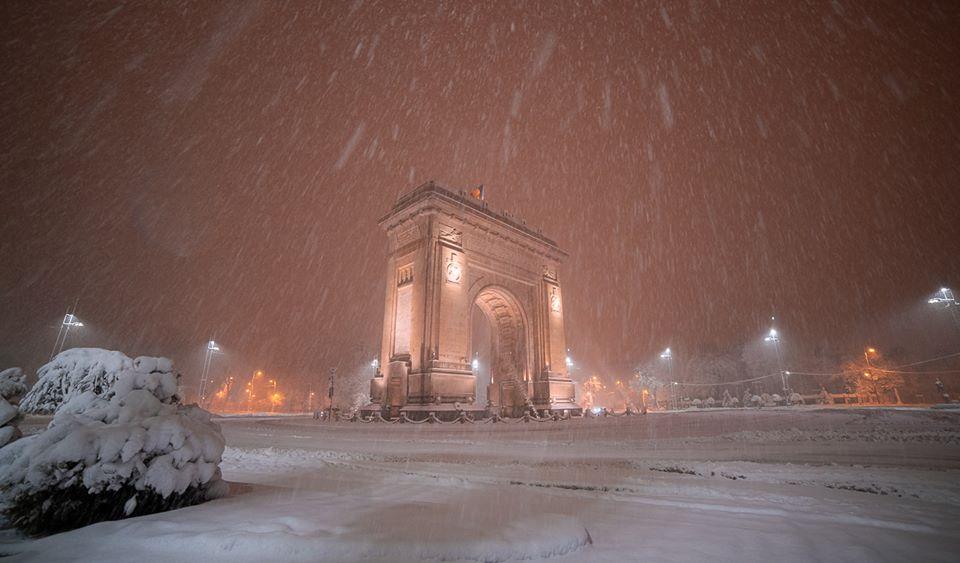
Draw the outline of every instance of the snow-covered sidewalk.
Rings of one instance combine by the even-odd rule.
[[[953,560],[960,549],[960,413],[926,410],[802,409],[703,411],[613,419],[502,425],[394,425],[320,422],[307,418],[220,419],[228,444],[221,469],[234,488],[229,497],[182,510],[93,526],[35,541],[16,541],[0,547],[24,560],[107,560],[310,561],[506,560],[547,558],[612,561],[635,560]]]

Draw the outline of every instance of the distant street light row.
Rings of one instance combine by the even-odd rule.
[[[51,359],[61,352],[64,347],[70,328],[81,328],[85,326],[76,315],[76,304],[74,304],[72,313],[69,308],[60,325],[51,356]],[[943,287],[927,300],[927,304],[940,306],[951,311],[954,320],[960,330],[960,304],[955,297],[954,292],[949,288]],[[211,339],[207,342],[199,389],[199,404],[203,406],[206,395],[209,372],[214,354],[222,352],[220,346],[215,340]],[[789,395],[789,378],[790,372],[783,369],[782,356],[780,348],[781,338],[776,328],[771,328],[764,338],[765,342],[773,344],[776,352],[778,368],[784,393]],[[667,362],[670,379],[673,380],[673,354],[669,346],[658,357]],[[574,364],[568,348],[565,360],[566,367],[572,371]],[[380,366],[378,359],[374,359],[371,363],[375,376]],[[471,362],[471,367],[476,371],[479,367],[479,359],[475,356]],[[678,381],[671,381],[673,390],[677,390]],[[865,356],[876,351],[872,348],[868,348]],[[773,322],[776,317],[770,317]],[[675,396],[674,401],[679,399]],[[869,356],[867,362],[869,366]]]
[[[950,310],[960,330],[960,304],[955,297],[953,292],[950,288],[942,287],[935,295],[927,300],[928,305],[941,305],[946,309]],[[765,342],[773,344],[776,352],[778,368],[784,393],[788,402],[790,393],[789,380],[790,372],[783,369],[782,355],[780,348],[781,338],[776,328],[771,328],[764,338]],[[673,378],[672,360],[674,355],[669,347],[660,354],[660,358],[668,362],[671,379]],[[876,355],[876,348],[868,347],[864,353],[867,365],[870,366],[870,355]],[[673,386],[677,386],[679,382],[673,381]],[[771,321],[775,321],[775,317],[771,317]]]

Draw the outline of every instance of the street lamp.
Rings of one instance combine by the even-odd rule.
[[[373,368],[373,373],[374,377],[376,377],[378,372],[379,365],[379,360],[375,358],[376,359],[373,359],[371,363],[371,367]]]
[[[959,304],[954,297],[952,290],[943,286],[935,295],[927,300],[928,304],[944,304],[948,307],[952,305],[955,306]]]
[[[51,359],[61,352],[65,343],[70,328],[81,328],[85,325],[74,314],[68,312],[65,315],[59,328],[53,351],[51,355]]]
[[[783,369],[782,362],[782,358],[780,348],[780,344],[781,340],[776,328],[771,328],[768,334],[764,339],[765,342],[774,343],[777,359],[778,370],[781,376],[781,380],[786,401],[789,405],[789,398],[788,383],[787,379],[788,375]]]
[[[208,377],[213,355],[220,352],[220,346],[212,339],[207,342],[204,363],[201,375],[201,379],[199,391],[200,401],[199,401],[201,408],[204,403]]]
[[[267,382],[272,385],[272,393],[269,398],[271,404],[271,408],[270,412],[273,413],[276,405],[279,401],[280,396],[277,392],[277,382],[275,379],[271,379]]]
[[[659,356],[661,359],[666,361],[668,365],[668,371],[671,380],[673,377],[673,355],[670,347],[667,347]],[[677,394],[678,390],[676,382],[673,382],[673,404],[674,402],[673,410],[677,410]]]
[[[940,306],[941,304],[944,309],[948,309],[951,313],[958,330],[960,330],[960,305],[951,289],[946,287],[941,287],[939,291],[932,297],[927,300],[928,304]]]

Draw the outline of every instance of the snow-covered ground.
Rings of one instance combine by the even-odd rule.
[[[308,417],[220,418],[228,444],[221,469],[233,488],[229,497],[173,512],[96,525],[36,541],[17,540],[8,532],[0,551],[18,554],[14,560],[260,561],[353,560],[501,560],[547,558],[601,561],[646,560],[689,561],[900,560],[955,561],[960,550],[960,412],[928,409],[844,408],[784,408],[655,413],[644,416],[542,423],[481,425],[398,425],[320,422]]]

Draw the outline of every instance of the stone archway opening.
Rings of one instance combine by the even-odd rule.
[[[474,300],[471,342],[474,357],[477,361],[476,369],[478,398],[484,398],[487,405],[506,414],[522,409],[527,402],[530,375],[527,368],[528,362],[527,329],[521,305],[507,290],[496,287],[487,287],[480,291]]]

